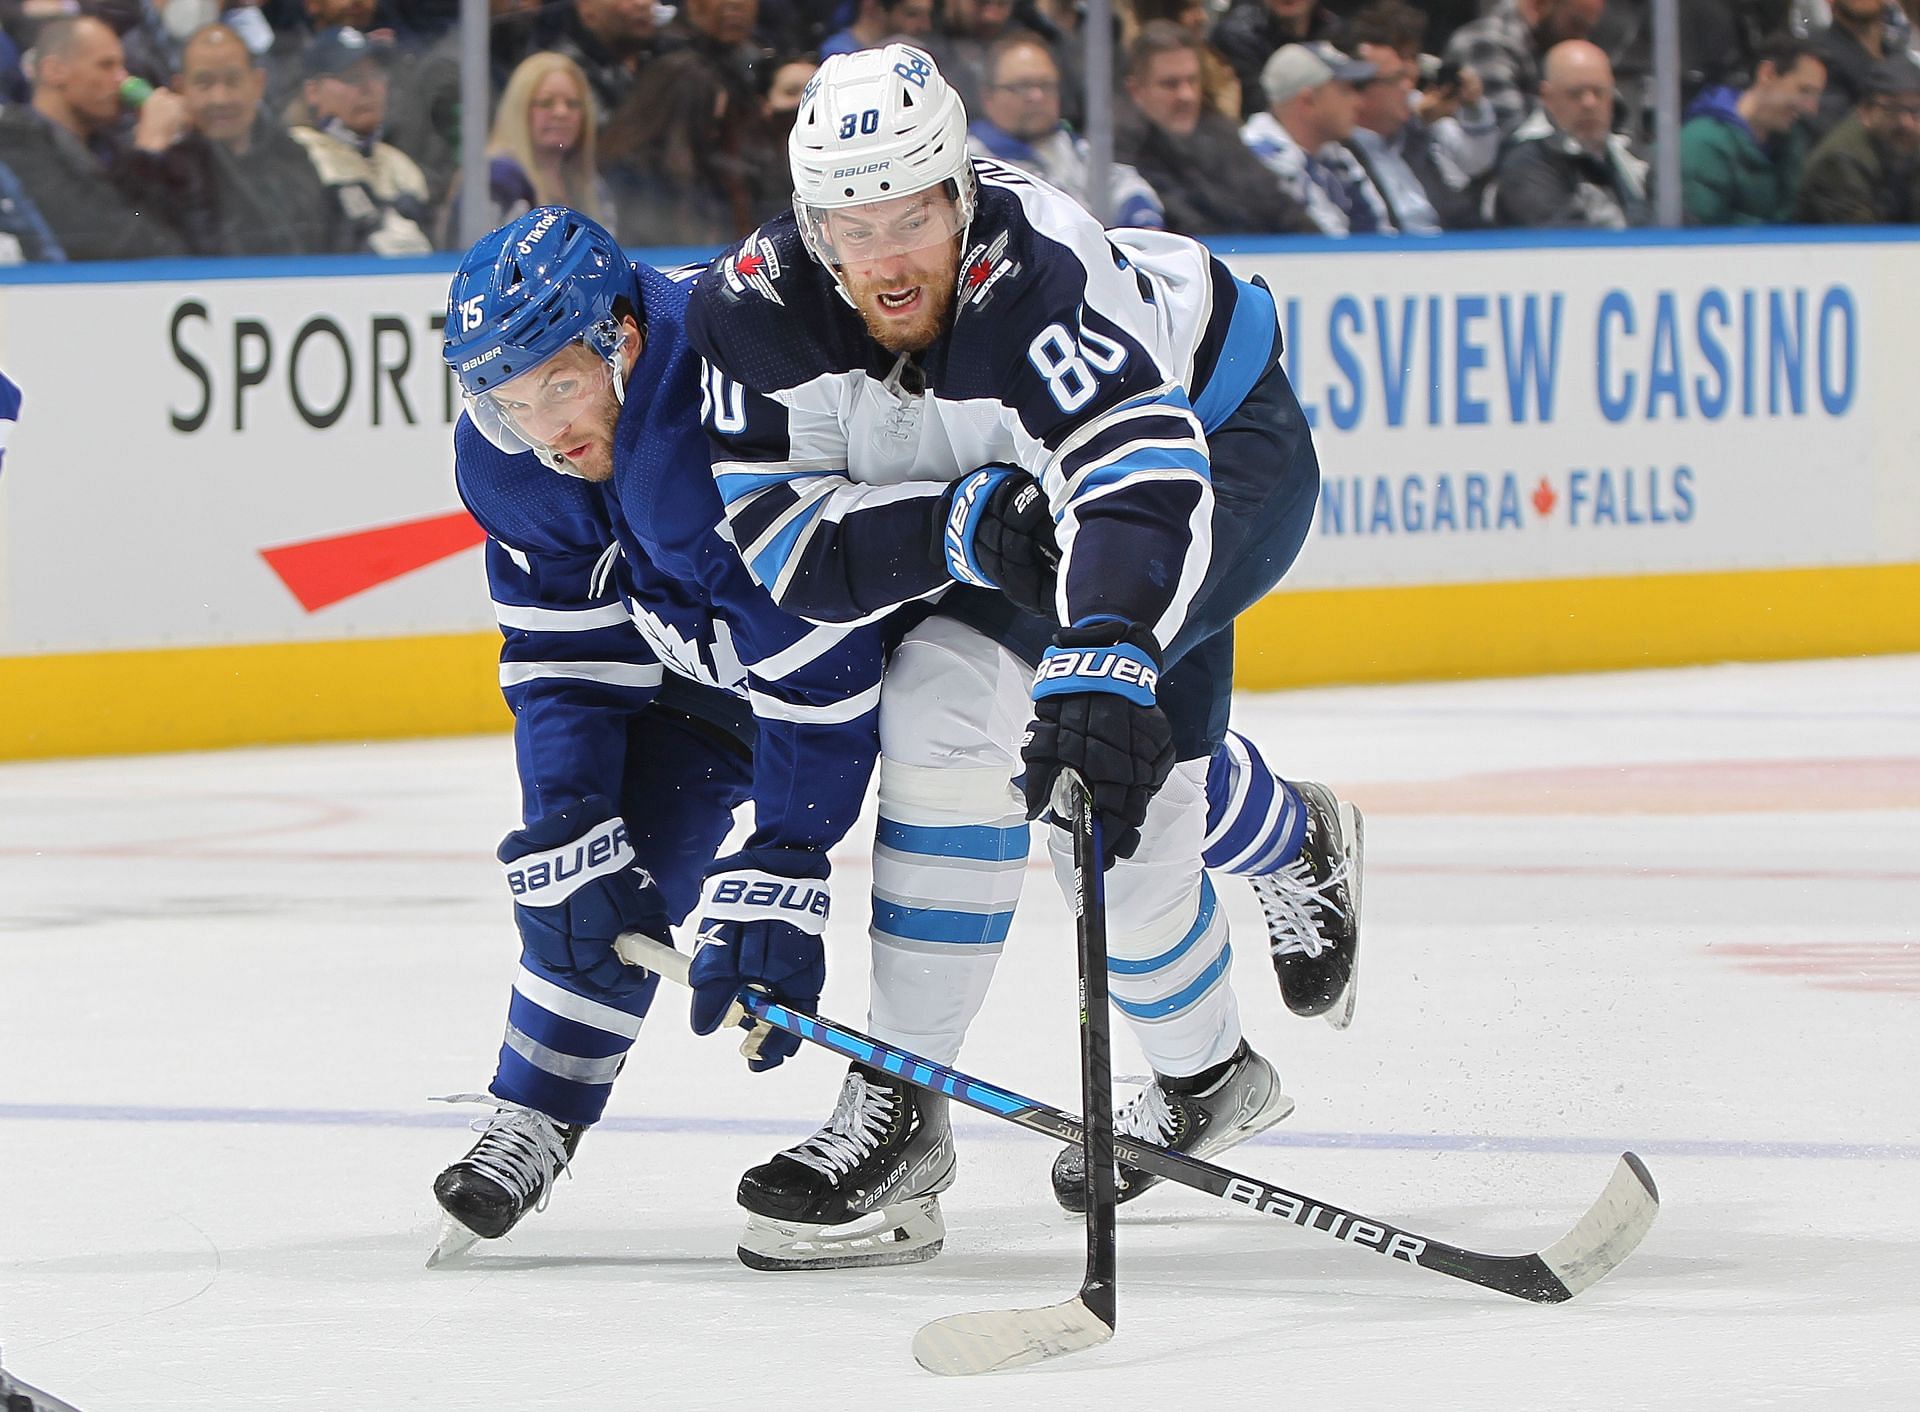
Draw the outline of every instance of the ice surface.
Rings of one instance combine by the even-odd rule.
[[[1301,1190],[1482,1251],[1538,1249],[1571,1226],[1628,1147],[1652,1166],[1666,1206],[1642,1249],[1610,1278],[1563,1307],[1529,1306],[1169,1187],[1130,1208],[1120,1231],[1120,1334],[1103,1348],[1026,1371],[953,1382],[921,1372],[908,1351],[918,1325],[943,1313],[1065,1299],[1081,1278],[1082,1234],[1051,1208],[1048,1143],[975,1114],[960,1116],[961,1180],[947,1201],[948,1250],[930,1264],[868,1273],[755,1275],[733,1260],[735,1176],[826,1116],[841,1066],[818,1050],[768,1076],[748,1076],[727,1040],[686,1033],[680,993],[665,991],[612,1104],[549,1209],[453,1271],[422,1268],[438,1228],[429,1180],[468,1145],[463,1113],[425,1099],[485,1087],[516,950],[491,850],[517,806],[503,738],[0,766],[0,1345],[9,1371],[92,1412],[186,1409],[439,1409],[1179,1407],[1183,1409],[1920,1408],[1920,658],[1249,696],[1236,716],[1284,770],[1333,782],[1369,812],[1364,985],[1350,1032],[1286,1015],[1261,952],[1251,895],[1228,883],[1243,1017],[1300,1104],[1289,1122],[1228,1160]],[[1072,934],[1049,877],[1036,866],[995,990],[962,1067],[1073,1108]],[[840,856],[827,1014],[864,1021],[863,858]],[[1139,1072],[1138,1052],[1117,1028],[1117,1069]]]

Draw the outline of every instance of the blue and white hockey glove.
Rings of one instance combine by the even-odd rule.
[[[1151,799],[1168,777],[1175,762],[1171,725],[1155,701],[1160,671],[1158,646],[1143,627],[1112,617],[1089,619],[1059,632],[1043,656],[1033,686],[1034,716],[1023,747],[1028,818],[1041,818],[1047,811],[1060,770],[1075,769],[1090,789],[1103,840],[1103,867],[1134,854]]]
[[[648,872],[637,864],[624,823],[608,799],[592,795],[571,808],[550,814],[507,836],[498,851],[515,904],[515,918],[526,953],[552,972],[573,979],[587,989],[618,994],[646,981],[646,974],[620,962],[612,947],[620,932],[638,929],[663,940],[669,934],[664,903]]]
[[[1024,470],[990,464],[955,481],[944,498],[936,554],[944,561],[948,574],[961,584],[1001,590],[1014,604],[1027,612],[1054,619],[1059,553],[1050,505],[1042,487]]]
[[[817,1007],[824,983],[825,964],[823,938],[830,903],[827,857],[811,850],[749,849],[716,861],[706,878],[699,909],[698,944],[689,969],[691,1028],[703,1036],[719,1028],[740,991],[751,986],[794,1008],[811,1011]],[[749,1068],[757,1072],[773,1068],[798,1051],[799,1038],[776,1028],[761,1031],[757,1053],[749,1057]]]

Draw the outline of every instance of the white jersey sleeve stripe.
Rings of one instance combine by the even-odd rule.
[[[570,679],[591,681],[613,686],[646,689],[662,685],[664,674],[661,664],[635,664],[600,661],[545,661],[541,662],[503,662],[500,667],[500,680],[503,688],[515,686],[537,679]]]
[[[629,614],[624,604],[618,602],[585,608],[565,609],[535,607],[506,603],[496,598],[493,603],[497,620],[502,627],[526,631],[561,632],[582,632],[629,622]]]
[[[843,700],[820,706],[809,706],[780,700],[760,691],[749,690],[749,699],[757,719],[784,721],[797,724],[814,725],[841,724],[855,720],[879,706],[881,685],[876,683],[867,690]]]

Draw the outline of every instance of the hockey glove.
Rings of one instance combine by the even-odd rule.
[[[1089,788],[1103,837],[1103,868],[1134,853],[1152,796],[1165,783],[1175,762],[1171,725],[1155,702],[1159,675],[1158,648],[1145,628],[1114,618],[1101,618],[1061,630],[1042,658],[1033,689],[1035,715],[1023,747],[1028,818],[1042,818],[1050,804],[1057,776],[1065,768],[1075,769]]]
[[[703,1036],[719,1028],[740,991],[751,986],[796,1009],[815,1010],[823,988],[825,966],[823,936],[829,910],[828,865],[825,855],[807,850],[751,849],[717,860],[707,877],[699,907],[699,943],[689,969],[691,1028]],[[776,1028],[761,1033],[757,1054],[749,1059],[749,1069],[758,1072],[774,1067],[798,1051],[799,1038]]]
[[[1050,506],[1042,487],[1026,471],[990,464],[963,477],[950,487],[943,503],[936,556],[942,559],[950,576],[962,584],[1000,590],[1023,611],[1054,619],[1059,553]]]
[[[608,799],[592,795],[571,808],[550,814],[507,836],[498,851],[515,904],[515,918],[526,953],[545,968],[594,992],[621,993],[647,981],[646,974],[621,963],[612,947],[621,931],[640,930],[662,940],[669,934],[664,902],[646,870],[638,865],[623,822]]]

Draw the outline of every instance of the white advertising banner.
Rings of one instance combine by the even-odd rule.
[[[1920,311],[1920,245],[1691,242],[1625,246],[1581,242],[1543,248],[1248,255],[1230,260],[1239,274],[1264,276],[1280,304],[1288,369],[1317,439],[1324,479],[1314,538],[1286,587],[1380,586],[1867,564],[1920,559],[1920,495],[1911,470],[1920,447],[1920,407],[1906,347]]]
[[[0,361],[25,388],[25,409],[0,482],[5,561],[0,600],[0,655],[431,634],[492,627],[474,528],[453,490],[450,431],[459,403],[438,353],[449,272],[386,274],[371,262],[357,274],[0,286]]]
[[[1393,586],[1920,561],[1920,398],[1910,384],[1909,331],[1920,326],[1920,244],[1888,240],[1513,244],[1495,238],[1364,248],[1250,246],[1227,254],[1237,272],[1266,278],[1282,310],[1288,365],[1320,445],[1325,479],[1313,538],[1286,587]],[[176,266],[149,282],[0,284],[0,363],[24,385],[28,401],[0,479],[0,656],[455,633],[492,627],[473,529],[453,493],[449,430],[459,405],[437,355],[449,261],[331,265],[311,273]]]

